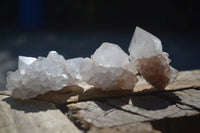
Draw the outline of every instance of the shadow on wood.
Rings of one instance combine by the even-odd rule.
[[[3,101],[10,105],[11,109],[17,110],[20,111],[24,111],[26,113],[34,113],[42,111],[53,110],[55,109],[55,107],[51,105],[54,105],[50,103],[47,104],[47,102],[36,100],[25,100],[15,99],[11,97],[6,97],[8,98],[5,98],[1,101]]]
[[[191,133],[189,132],[194,133],[200,133],[199,123],[200,121],[200,115],[195,115],[197,116],[193,116],[187,117],[188,116],[177,118],[172,119],[168,118],[155,121],[152,121],[151,124],[154,129],[159,130],[163,133]]]
[[[116,108],[121,109],[124,107],[122,106],[132,105],[132,107],[135,107],[149,111],[159,110],[167,108],[169,106],[175,105],[177,103],[182,100],[174,93],[170,92],[169,92],[166,94],[171,96],[169,97],[172,98],[173,97],[172,101],[169,99],[166,100],[160,97],[161,96],[156,94],[148,95],[141,95],[137,96],[137,95],[126,97],[112,98],[108,98],[101,100],[97,101],[93,101],[103,110],[105,111],[118,107]],[[101,103],[105,103],[110,106],[104,106],[106,105]],[[162,96],[165,97],[167,96]]]
[[[174,103],[162,99],[156,96],[149,95],[145,96],[134,96],[136,97],[132,96],[131,99],[132,105],[137,107],[142,108],[146,110],[158,110],[167,108],[167,107],[172,105],[182,100],[175,94],[170,92],[168,94],[172,95],[171,96],[173,95],[174,100],[177,100],[172,102]]]

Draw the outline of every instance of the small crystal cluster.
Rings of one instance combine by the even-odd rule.
[[[80,72],[83,78],[83,80],[90,84],[103,90],[123,89],[133,89],[137,81],[136,77],[135,76],[136,71],[135,68],[129,60],[129,57],[118,45],[109,43],[103,43],[95,52],[91,57],[92,58],[85,58],[81,67]]]
[[[160,40],[154,36],[138,27],[137,27],[135,31],[134,35],[129,48],[130,56],[125,53],[118,45],[110,43],[103,43],[94,53],[90,58],[77,58],[65,60],[63,56],[54,51],[49,52],[48,57],[40,57],[36,58],[30,57],[19,56],[18,65],[18,69],[14,72],[8,72],[7,81],[7,88],[12,91],[12,95],[16,98],[26,99],[36,97],[37,95],[46,93],[46,92],[54,90],[55,91],[59,90],[67,86],[74,85],[87,84],[97,88],[100,88],[104,91],[109,91],[119,89],[132,90],[137,82],[136,74],[138,69],[145,79],[155,87],[162,89],[168,84],[175,80],[177,71],[169,65],[168,54],[162,51],[162,46]]]
[[[66,63],[65,59],[60,55],[58,55],[55,51],[51,51],[48,55],[47,58],[42,57],[38,57],[38,59],[30,57],[25,57],[19,56],[18,64],[18,68],[19,69],[14,72],[8,72],[7,83],[7,87],[8,89],[13,91],[13,96],[17,98],[21,98],[25,99],[34,97],[38,95],[39,94],[43,94],[51,90],[58,90],[64,87],[76,82],[76,79],[74,78],[67,72]]]
[[[156,88],[160,89],[164,89],[168,84],[173,82],[176,78],[177,74],[178,71],[169,65],[170,61],[168,57],[168,53],[162,51],[162,46],[161,42],[158,38],[151,34],[138,27],[137,26],[131,42],[129,49],[131,60],[135,63],[137,68],[142,75],[146,80],[147,81]]]

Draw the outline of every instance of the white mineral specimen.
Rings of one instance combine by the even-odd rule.
[[[129,52],[132,60],[136,65],[137,68],[144,78],[155,87],[161,89],[165,88],[166,85],[174,81],[176,77],[177,73],[177,70],[173,68],[169,65],[170,61],[168,58],[168,54],[162,51],[162,46],[161,42],[158,38],[151,34],[138,27],[136,27],[136,29],[129,47]]]
[[[74,85],[92,87],[100,88],[105,91],[120,89],[131,90],[133,89],[137,81],[135,74],[137,73],[136,67],[138,69],[145,79],[157,88],[163,89],[167,84],[173,81],[176,77],[177,71],[169,65],[170,60],[168,58],[168,54],[162,51],[162,47],[161,42],[158,38],[147,32],[138,27],[137,27],[130,45],[129,50],[130,56],[127,55],[118,45],[110,43],[103,43],[94,53],[90,58],[77,58],[65,60],[63,56],[54,51],[49,52],[48,57],[40,57],[36,58],[30,57],[19,56],[18,66],[18,70],[14,72],[8,72],[7,81],[7,88],[12,91],[13,97],[17,98],[26,99],[35,97],[40,94],[43,94],[49,91],[56,91],[61,89],[67,86]]]
[[[103,90],[126,89],[133,89],[137,81],[137,80],[133,71],[135,71],[135,67],[130,63],[128,55],[117,45],[108,43],[104,43],[92,56],[92,58],[77,58],[66,60],[60,55],[56,51],[51,51],[46,58],[42,57],[38,57],[38,59],[31,57],[27,57],[19,56],[18,66],[18,70],[14,72],[8,72],[7,81],[7,88],[12,91],[13,97],[17,98],[26,99],[36,97],[37,95],[46,93],[46,92],[54,90],[55,91],[59,90],[67,86],[74,85],[89,84],[87,85],[92,86],[100,88]]]
[[[79,58],[75,58],[66,60],[66,71],[70,74],[73,79],[77,79],[77,81],[81,82],[83,79],[84,78],[80,75],[81,65],[84,59],[85,58],[80,57]]]
[[[91,57],[91,59],[89,58],[84,59],[83,63],[81,67],[81,74],[83,77],[84,81],[94,86],[106,91],[107,90],[124,89],[128,90],[133,89],[137,81],[137,80],[134,73],[136,69],[135,68],[130,62],[129,57],[118,45],[109,43],[103,43],[95,52]]]
[[[130,62],[129,57],[118,45],[106,42],[104,42],[95,52],[91,57],[97,64],[102,66],[107,67],[122,68],[127,70],[128,71],[132,72],[136,74],[137,72],[135,65],[133,62]]]
[[[43,94],[49,91],[54,90],[59,90],[66,86],[73,84],[77,82],[77,79],[72,78],[66,68],[66,60],[60,55],[56,52],[52,51],[48,54],[47,58],[42,57],[38,57],[38,59],[30,57],[24,57],[20,56],[19,59],[18,68],[19,69],[14,72],[8,72],[7,81],[7,88],[12,91],[12,94],[14,97],[23,99],[32,98],[38,95],[39,94]]]

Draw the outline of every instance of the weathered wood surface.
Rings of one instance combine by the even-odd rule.
[[[133,92],[124,91],[104,92],[98,89],[94,89],[83,91],[81,88],[73,87],[75,91],[66,88],[59,92],[50,92],[46,97],[42,96],[38,99],[43,99],[51,102],[47,102],[36,100],[17,100],[12,98],[9,91],[0,92],[0,133],[15,133],[38,132],[36,133],[45,132],[85,132],[92,133],[96,132],[103,133],[119,133],[124,132],[129,133],[133,132],[140,133],[146,132],[151,133],[198,132],[200,132],[199,122],[200,124],[200,70],[193,71],[180,72],[176,82],[166,87],[166,90],[160,91],[153,88],[141,79],[140,80]],[[59,104],[57,103],[65,103],[66,104]]]
[[[138,123],[142,122],[151,121],[167,118],[176,118],[180,117],[198,115],[200,108],[199,106],[200,102],[200,90],[196,89],[192,89],[190,90],[185,90],[181,91],[181,95],[179,92],[169,92],[160,94],[150,95],[146,96],[146,95],[135,96],[120,98],[108,98],[103,100],[93,101],[88,101],[75,103],[67,105],[70,112],[70,116],[76,118],[74,119],[82,120],[95,126],[99,128],[110,127],[121,125],[125,125],[131,123]],[[191,94],[188,98],[188,93]]]
[[[63,113],[52,104],[50,103],[39,101],[27,100],[21,101],[23,100],[17,100],[5,95],[0,95],[0,133],[43,133],[47,132],[48,133],[80,133],[80,131]]]

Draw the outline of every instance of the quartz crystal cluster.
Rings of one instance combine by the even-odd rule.
[[[47,57],[40,57],[36,58],[30,57],[19,56],[18,63],[18,69],[14,72],[8,72],[7,81],[7,88],[12,91],[13,97],[17,98],[26,99],[35,97],[40,94],[43,94],[49,91],[55,91],[60,90],[66,86],[86,84],[98,88],[100,88],[104,91],[110,91],[120,89],[128,90],[132,90],[137,82],[136,73],[137,75],[137,70],[141,73],[146,80],[155,87],[162,89],[176,78],[177,71],[169,65],[170,60],[168,58],[168,54],[162,51],[162,46],[160,40],[154,36],[138,27],[137,27],[135,31],[134,35],[129,48],[130,55],[127,55],[118,45],[110,43],[103,43],[94,53],[90,58],[76,58],[65,60],[63,56],[59,55],[56,51],[50,51]]]
[[[46,58],[42,57],[35,58],[31,57],[27,57],[19,56],[18,65],[18,69],[14,72],[8,72],[7,81],[7,88],[12,91],[12,95],[17,98],[26,99],[35,97],[39,94],[43,94],[49,91],[55,90],[53,91],[59,90],[67,86],[74,85],[79,85],[85,83],[93,86],[97,88],[101,88],[103,90],[128,89],[133,89],[137,81],[136,77],[134,72],[136,72],[135,67],[130,63],[129,56],[117,45],[109,43],[103,43],[94,53],[91,58],[77,58],[65,60],[63,56],[54,51],[49,52],[48,56]]]
[[[13,91],[12,95],[17,98],[21,98],[25,99],[34,97],[38,95],[39,94],[43,94],[51,90],[58,90],[73,83],[77,82],[76,78],[74,78],[66,71],[72,71],[72,73],[75,72],[71,70],[66,68],[66,60],[60,55],[55,52],[56,51],[52,51],[48,54],[47,58],[42,57],[38,57],[38,59],[30,57],[27,57],[19,56],[18,63],[18,68],[19,69],[14,72],[8,72],[7,81],[7,87],[8,89]]]
[[[146,80],[147,81],[156,88],[160,89],[164,89],[168,84],[173,82],[176,78],[177,74],[178,71],[169,65],[170,61],[168,57],[168,53],[162,51],[162,46],[161,42],[158,38],[151,34],[138,27],[136,27],[136,29],[130,44],[129,49],[131,59],[136,65],[136,67],[142,75]]]
[[[130,90],[128,89],[133,89],[137,81],[137,80],[135,76],[136,70],[135,68],[129,60],[129,57],[118,45],[109,43],[103,43],[95,52],[91,57],[92,58],[86,58],[81,65],[81,72],[80,72],[83,78],[83,80],[90,84],[103,90],[123,89]]]

